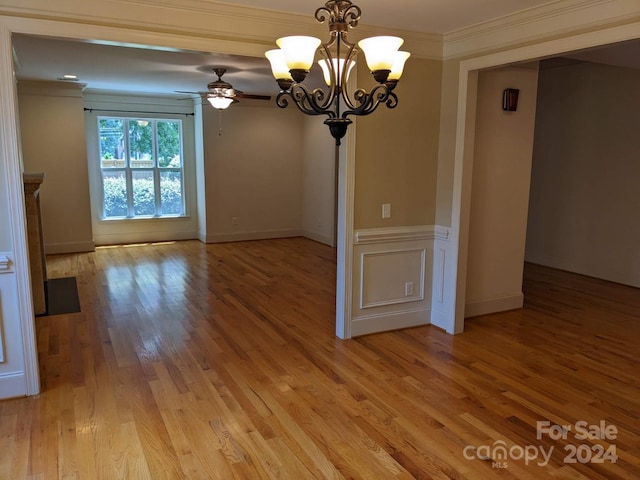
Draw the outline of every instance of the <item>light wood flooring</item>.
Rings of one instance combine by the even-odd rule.
[[[303,238],[212,245],[190,242],[99,249],[94,253],[48,257],[49,277],[77,276],[82,312],[36,319],[43,389],[41,396],[0,401],[0,479],[153,479],[381,479],[640,479],[640,290],[530,265],[525,270],[525,309],[467,320],[465,333],[454,337],[429,326],[341,341],[334,336],[335,261],[334,250]],[[617,428],[616,439],[575,439],[575,425],[578,421]],[[537,421],[573,426],[566,439],[536,438]],[[552,449],[550,461],[518,459],[520,453]],[[599,446],[617,453],[615,464],[610,456],[598,464]],[[501,444],[510,449],[504,459],[499,458]]]

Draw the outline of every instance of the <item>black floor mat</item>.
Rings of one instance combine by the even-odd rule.
[[[45,285],[47,308],[46,316],[72,313],[76,313],[81,311],[76,280],[76,277],[60,278],[48,279]]]

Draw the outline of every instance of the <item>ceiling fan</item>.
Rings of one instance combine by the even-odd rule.
[[[210,82],[207,86],[208,90],[196,92],[180,91],[176,93],[181,93],[198,94],[209,101],[213,107],[220,110],[228,108],[233,103],[238,102],[238,99],[247,99],[270,100],[270,96],[266,95],[248,94],[236,89],[229,83],[223,80],[222,77],[227,70],[226,68],[214,68],[213,71],[217,76],[217,80]]]

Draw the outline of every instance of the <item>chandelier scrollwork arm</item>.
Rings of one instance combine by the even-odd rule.
[[[373,113],[381,103],[385,103],[388,108],[396,108],[398,101],[397,97],[394,92],[390,92],[386,85],[382,84],[378,84],[372,88],[371,92],[367,92],[363,89],[358,89],[353,93],[354,101],[348,102],[349,108],[341,115],[345,118],[350,115],[361,116]]]
[[[320,23],[324,23],[328,18],[330,27],[337,24],[343,24],[347,27],[356,28],[361,17],[361,10],[358,6],[353,5],[351,1],[340,0],[338,1],[330,1],[326,2],[325,6],[317,9],[315,13],[315,18]]]
[[[300,110],[311,115],[318,115],[327,114],[328,107],[327,103],[330,103],[330,98],[322,88],[317,88],[312,91],[308,90],[304,84],[294,84],[289,93],[291,97]]]

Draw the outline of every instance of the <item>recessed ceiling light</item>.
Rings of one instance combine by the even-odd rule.
[[[67,81],[78,81],[78,77],[76,75],[70,74],[66,74],[61,77],[58,78],[58,80]]]

